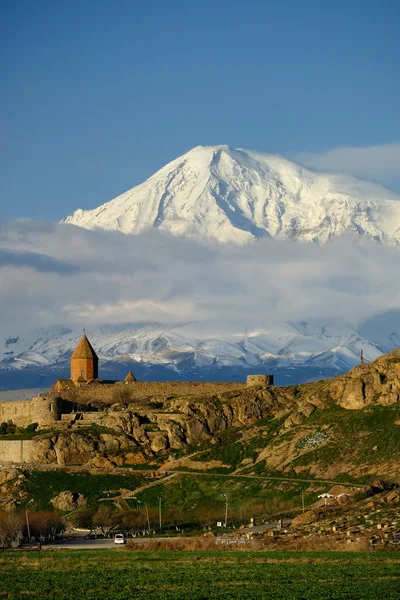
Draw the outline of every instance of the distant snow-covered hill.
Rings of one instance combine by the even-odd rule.
[[[264,236],[324,242],[335,236],[348,232],[394,245],[400,244],[400,196],[380,185],[351,177],[313,172],[279,156],[265,154],[222,146],[199,146],[168,164],[143,183],[112,200],[93,210],[77,210],[62,222],[90,229],[100,228],[128,233],[137,233],[150,228],[159,228],[181,236],[215,240],[221,242],[245,243]]]
[[[360,349],[363,349],[366,360],[372,360],[382,354],[381,349],[348,326],[338,323],[303,322],[282,324],[251,332],[245,335],[230,336],[225,339],[214,337],[196,337],[196,324],[179,324],[167,327],[156,323],[143,325],[128,324],[116,326],[102,326],[87,333],[101,361],[100,374],[104,378],[116,376],[121,378],[131,366],[138,378],[243,380],[248,372],[271,372],[278,376],[278,384],[304,381],[333,375],[347,370],[359,362]],[[55,378],[68,373],[69,357],[81,335],[81,331],[74,331],[68,328],[55,327],[48,329],[36,330],[25,336],[9,338],[0,350],[0,381],[19,381],[14,387],[27,387],[33,385],[50,384]],[[12,387],[0,383],[0,387]]]

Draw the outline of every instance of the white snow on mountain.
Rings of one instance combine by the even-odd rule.
[[[382,353],[379,347],[365,339],[349,326],[335,322],[303,322],[282,324],[249,332],[245,335],[232,335],[223,340],[213,337],[195,338],[196,324],[178,324],[173,327],[166,327],[156,323],[140,325],[130,324],[114,326],[101,326],[88,332],[91,342],[99,356],[101,362],[140,363],[144,365],[162,365],[175,371],[175,376],[186,369],[234,367],[238,369],[271,367],[275,369],[305,367],[316,368],[321,367],[335,369],[339,372],[350,368],[359,362],[359,355],[362,347],[366,360],[373,360]],[[76,331],[66,328],[54,328],[36,330],[23,337],[10,338],[0,349],[0,370],[20,370],[27,366],[56,366],[68,360],[81,335],[81,331]]]
[[[62,222],[90,229],[99,228],[127,233],[137,233],[152,228],[160,228],[175,235],[242,244],[264,236],[324,242],[335,236],[348,232],[393,245],[400,244],[400,196],[380,185],[352,177],[314,172],[278,156],[222,146],[199,146],[168,164],[143,183],[112,200],[93,210],[77,210]]]

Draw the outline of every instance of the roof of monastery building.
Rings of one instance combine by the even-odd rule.
[[[89,341],[85,333],[80,340],[78,344],[71,357],[71,359],[98,359],[97,355]]]
[[[137,381],[131,370],[130,369],[124,381],[127,383],[135,382]]]

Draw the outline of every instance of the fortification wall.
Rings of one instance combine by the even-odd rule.
[[[79,387],[52,393],[54,397],[59,394],[63,397],[77,403],[111,403],[119,401],[113,398],[113,394],[117,387],[127,388],[130,392],[133,399],[148,399],[160,397],[165,398],[169,396],[182,396],[214,394],[246,388],[246,384],[242,382],[183,382],[179,381],[163,382],[147,382],[142,381],[126,384],[123,382],[118,382],[114,384],[99,384],[83,385]]]
[[[0,422],[4,422],[11,421],[15,424],[20,427],[25,427],[29,424],[33,422],[30,417],[30,400],[20,401],[17,400],[15,401],[4,402],[0,403]]]
[[[52,425],[54,421],[60,420],[62,412],[67,412],[66,407],[63,408],[63,401],[51,395],[47,397],[39,396],[23,401],[19,400],[0,403],[0,422],[4,422],[11,421],[19,427],[25,427],[32,423],[38,423],[40,427]]]
[[[33,456],[33,440],[0,440],[0,463],[20,463],[24,462],[27,463],[32,462]]]
[[[274,380],[273,375],[259,374],[255,374],[257,375],[251,375],[247,376],[247,381],[246,383],[247,387],[259,386],[264,387],[272,386],[274,384]]]

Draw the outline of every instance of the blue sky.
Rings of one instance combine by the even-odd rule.
[[[93,208],[139,183],[170,160],[199,144],[222,144],[296,156],[313,155],[314,166],[330,149],[356,148],[355,164],[368,147],[368,162],[358,166],[360,174],[375,177],[400,190],[400,67],[400,5],[396,0],[274,1],[174,1],[47,1],[3,0],[0,6],[0,40],[2,91],[0,97],[0,218],[27,217],[58,220],[78,207]],[[388,173],[384,169],[389,159],[393,164]]]

